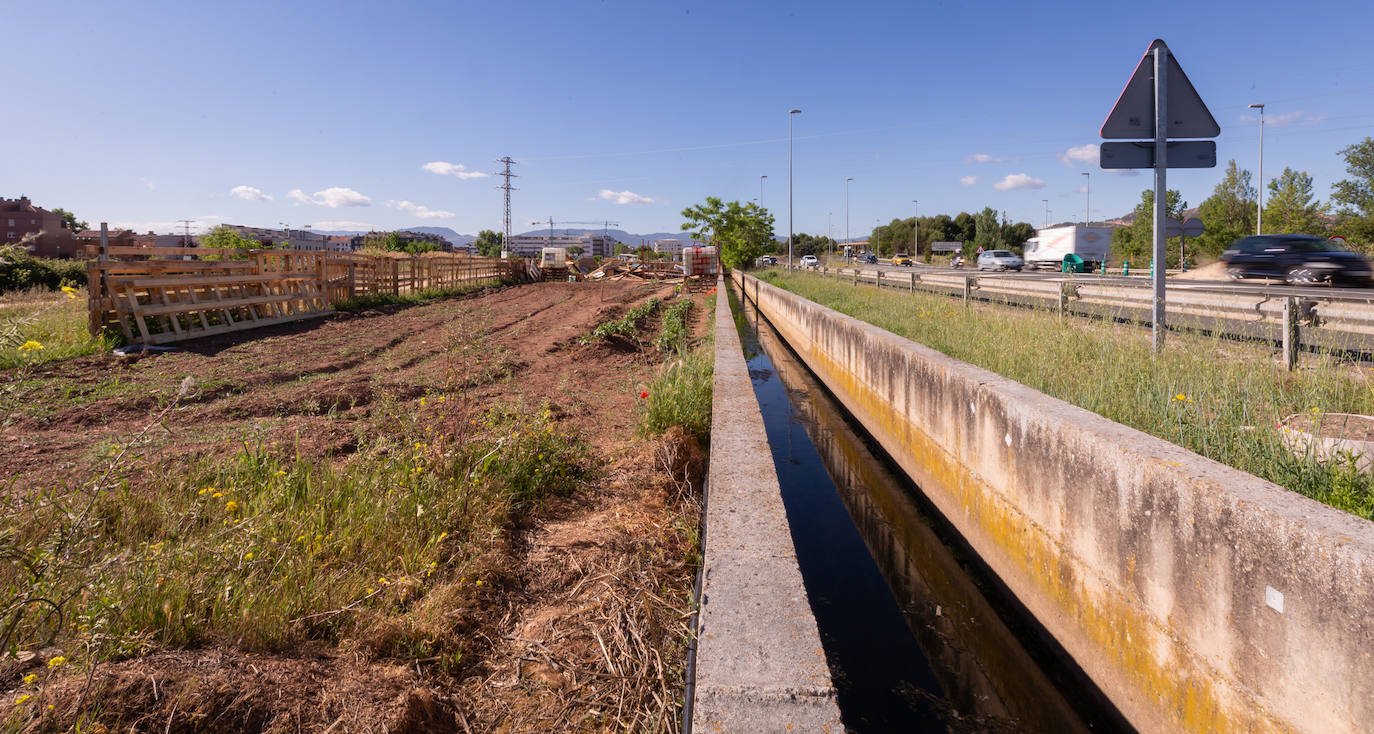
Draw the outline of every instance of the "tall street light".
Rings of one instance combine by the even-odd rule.
[[[764,207],[763,206],[763,181],[769,176],[765,175],[760,175],[760,195],[758,200],[760,208]]]
[[[834,267],[834,256],[833,227],[833,212],[828,212],[828,220],[827,239],[829,242],[829,259],[826,267]]]
[[[1048,227],[1049,215],[1048,199],[1042,199],[1042,202],[1045,206],[1045,216],[1044,225],[1046,229]]]
[[[792,164],[793,152],[793,129],[792,116],[801,112],[801,109],[793,109],[789,111],[789,156],[788,175],[789,179],[788,183],[789,191],[789,229],[788,252],[788,269],[791,270],[793,266],[793,176]]]
[[[1088,178],[1085,179],[1085,226],[1090,224],[1090,172],[1083,172],[1080,174]]]
[[[849,206],[849,182],[855,179],[850,177],[846,178],[845,187],[845,225],[846,247],[849,247],[850,243],[849,216],[850,207]]]
[[[913,224],[913,251],[912,256],[914,260],[920,254],[919,249],[919,200],[912,200],[914,207],[915,218]]]
[[[1259,180],[1257,204],[1257,234],[1262,234],[1262,214],[1264,195],[1263,162],[1264,118],[1265,103],[1256,103],[1247,105],[1250,108],[1259,110],[1260,133],[1259,140],[1259,159],[1258,174]]]

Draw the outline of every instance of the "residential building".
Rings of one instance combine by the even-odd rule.
[[[39,257],[68,258],[78,255],[78,247],[71,231],[67,229],[60,215],[33,205],[26,195],[13,200],[0,198],[0,245],[17,245],[22,242],[31,253]]]
[[[106,240],[110,246],[135,246],[139,244],[135,233],[126,229],[107,229]],[[83,252],[89,247],[98,248],[101,242],[101,231],[97,229],[88,229],[75,234],[75,241]]]
[[[513,235],[506,249],[514,255],[521,257],[538,257],[543,247],[559,247],[563,248],[582,247],[582,255],[607,257],[614,254],[617,241],[612,237],[589,233],[579,234],[545,234],[535,234]]]
[[[673,239],[661,239],[653,241],[653,250],[655,253],[672,255],[676,257],[681,255],[684,244],[683,240]]]

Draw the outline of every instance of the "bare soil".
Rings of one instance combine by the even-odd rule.
[[[344,460],[369,430],[366,407],[374,400],[412,401],[442,385],[462,384],[474,406],[509,400],[549,404],[556,422],[583,435],[600,469],[588,490],[554,501],[500,546],[501,582],[481,611],[466,610],[473,638],[482,640],[457,675],[441,674],[424,660],[371,659],[364,644],[306,648],[268,655],[252,654],[229,646],[158,651],[132,660],[73,668],[44,687],[41,702],[53,707],[25,728],[35,731],[63,731],[83,716],[89,731],[502,731],[625,730],[676,731],[690,587],[694,571],[703,450],[685,432],[649,439],[637,434],[636,403],[660,360],[654,349],[625,340],[581,345],[578,338],[653,296],[668,298],[671,290],[613,281],[594,284],[549,283],[495,289],[422,306],[387,308],[189,342],[178,351],[127,362],[105,354],[0,375],[0,477],[18,487],[85,482],[107,448],[142,430],[190,376],[193,390],[159,425],[148,466],[166,467],[214,456],[248,435],[259,435],[310,456]],[[9,708],[20,692],[19,678],[47,658],[40,654],[0,663],[0,708]],[[695,330],[704,329],[705,309],[694,310]]]

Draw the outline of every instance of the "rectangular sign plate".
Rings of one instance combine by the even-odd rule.
[[[1100,166],[1104,169],[1138,169],[1154,167],[1154,142],[1107,142],[1100,145]],[[1167,143],[1167,168],[1212,168],[1216,166],[1216,141],[1177,141]]]

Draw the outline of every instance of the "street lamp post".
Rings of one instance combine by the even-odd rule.
[[[1085,179],[1085,226],[1090,224],[1090,172],[1083,172],[1080,174],[1088,178]]]
[[[834,267],[833,226],[833,212],[828,212],[828,218],[827,239],[829,243],[829,255],[827,267]]]
[[[850,209],[849,204],[849,182],[855,179],[851,177],[846,178],[845,187],[845,225],[846,247],[850,247],[849,213]]]
[[[913,224],[913,252],[912,254],[913,260],[919,256],[919,200],[913,200],[915,218]]]
[[[1044,225],[1046,229],[1048,227],[1049,215],[1048,199],[1042,199],[1042,203],[1044,203],[1045,207],[1045,214]]]
[[[793,171],[792,167],[793,129],[792,116],[800,113],[801,109],[791,109],[789,113],[789,159],[788,163],[789,223],[788,256],[788,266],[789,272],[793,267]]]
[[[1262,234],[1262,214],[1264,195],[1263,162],[1264,118],[1265,103],[1248,104],[1248,108],[1259,109],[1260,134],[1259,139],[1259,154],[1258,177],[1259,181],[1257,203],[1257,234]]]
[[[763,181],[769,176],[765,175],[760,175],[760,195],[758,200],[760,208],[764,207],[763,206]]]

